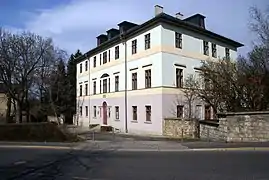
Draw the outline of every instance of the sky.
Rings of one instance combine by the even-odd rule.
[[[140,24],[154,17],[154,6],[157,4],[164,7],[164,12],[171,15],[181,12],[186,17],[190,16],[197,13],[203,14],[206,18],[206,28],[211,31],[243,43],[245,46],[239,49],[239,54],[245,54],[250,50],[253,45],[252,41],[256,39],[249,29],[249,20],[250,22],[249,8],[253,6],[263,9],[269,5],[269,0],[1,0],[0,11],[0,27],[3,27],[13,32],[30,31],[45,37],[51,37],[57,46],[65,50],[69,53],[75,53],[78,48],[84,53],[92,48],[96,47],[96,37],[111,28],[117,28],[117,24],[125,20]]]

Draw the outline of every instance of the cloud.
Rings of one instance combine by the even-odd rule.
[[[24,24],[26,29],[43,36],[48,37],[52,37],[57,45],[71,53],[76,51],[76,49],[80,49],[84,52],[92,48],[96,45],[96,41],[95,37],[109,29],[117,26],[118,23],[124,20],[130,20],[137,23],[140,23],[146,20],[145,15],[140,10],[139,4],[130,2],[126,3],[120,0],[100,0],[96,1],[82,0],[76,0],[65,5],[61,5],[52,9],[43,9],[27,14],[32,14],[32,18]]]

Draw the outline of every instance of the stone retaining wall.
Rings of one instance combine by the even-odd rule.
[[[269,141],[269,111],[261,111],[259,112],[246,112],[230,113],[218,114],[219,118],[219,122],[216,124],[208,121],[200,122],[200,136],[205,139],[212,140],[218,140],[230,142],[250,142]]]
[[[166,136],[182,138],[194,138],[195,136],[194,131],[195,133],[195,122],[191,120],[183,120],[179,118],[165,118],[163,122],[163,135]]]

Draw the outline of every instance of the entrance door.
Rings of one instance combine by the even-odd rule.
[[[103,108],[103,124],[106,125],[107,125],[107,103],[105,102],[104,101],[102,106]]]

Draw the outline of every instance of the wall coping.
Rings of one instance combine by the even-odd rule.
[[[249,112],[231,112],[221,113],[217,113],[218,116],[228,116],[243,115],[258,115],[265,114],[269,114],[269,111],[251,111]]]
[[[203,120],[204,121],[199,121],[200,124],[211,126],[216,127],[220,126],[219,125],[219,123],[215,121],[211,121]]]
[[[172,117],[170,118],[164,118],[164,120],[169,120],[182,121],[190,121],[190,119],[185,119]]]

